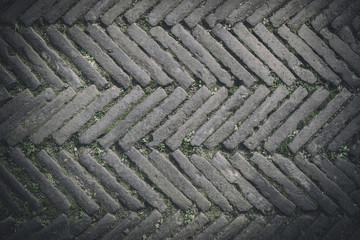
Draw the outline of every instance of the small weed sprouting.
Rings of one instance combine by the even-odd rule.
[[[159,220],[158,221],[155,225],[156,229],[158,229],[163,222],[164,221],[163,218]]]
[[[35,152],[36,151],[36,147],[31,143],[28,142],[24,143],[23,148],[23,150],[26,156],[28,156]]]
[[[188,224],[194,220],[195,216],[195,215],[192,210],[186,210],[185,214],[183,211],[182,214],[184,221],[185,224]]]
[[[334,160],[337,158],[343,157],[347,157],[349,154],[350,149],[345,145],[341,146],[337,152],[332,152],[329,154],[331,159]]]

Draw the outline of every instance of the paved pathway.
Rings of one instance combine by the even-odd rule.
[[[0,0],[0,239],[306,239],[360,239],[360,0],[352,0],[71,0]]]

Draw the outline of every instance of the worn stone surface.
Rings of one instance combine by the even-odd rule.
[[[256,239],[359,239],[360,177],[360,88],[360,21],[359,0],[132,0],[1,0],[0,8],[0,239]]]

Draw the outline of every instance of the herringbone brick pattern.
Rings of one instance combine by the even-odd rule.
[[[1,143],[0,182],[0,239],[292,239],[359,239],[360,233],[360,27],[360,0],[67,0],[0,0],[0,139]]]

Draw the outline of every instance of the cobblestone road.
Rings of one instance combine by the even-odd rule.
[[[83,0],[0,0],[0,239],[247,239],[352,239],[360,238],[360,0]]]

